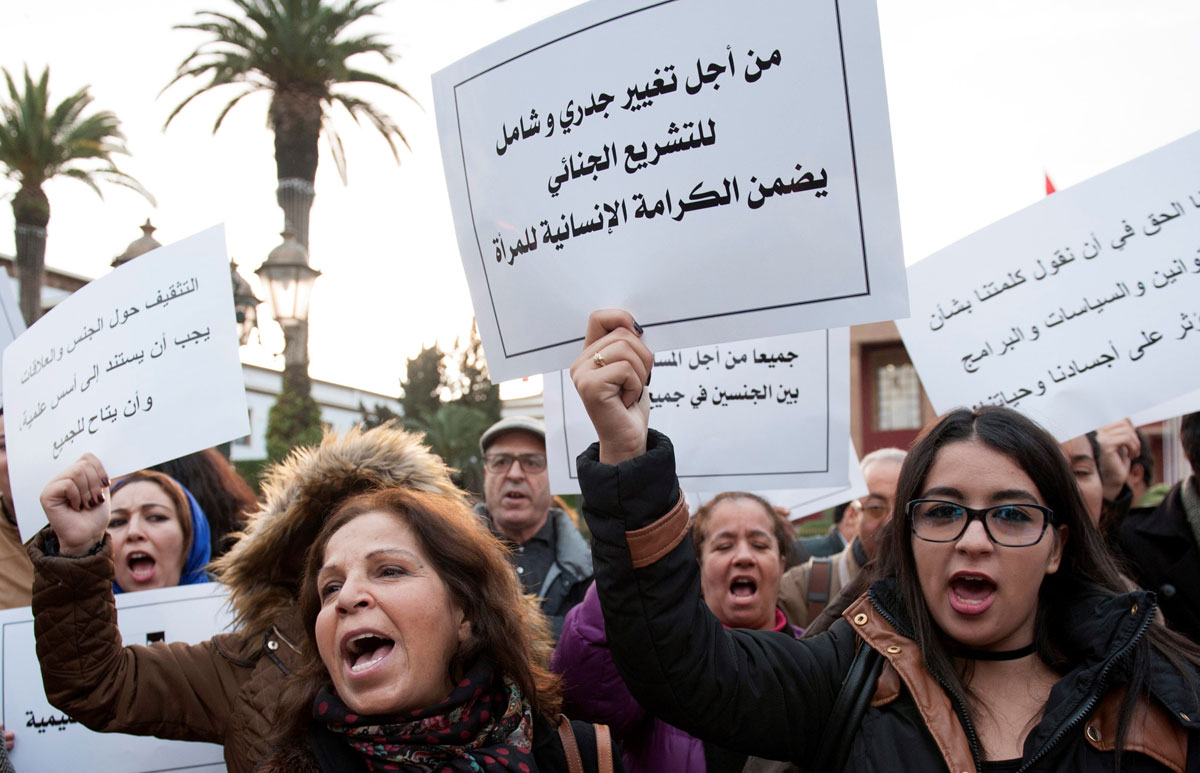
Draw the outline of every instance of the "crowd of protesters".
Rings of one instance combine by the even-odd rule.
[[[676,478],[672,440],[649,426],[648,384],[653,358],[627,312],[594,312],[571,375],[600,440],[577,460],[589,543],[574,512],[550,494],[543,422],[529,417],[505,417],[479,438],[485,474],[481,501],[454,486],[447,467],[413,435],[390,425],[329,435],[316,447],[299,449],[265,474],[261,501],[212,449],[110,482],[101,460],[87,453],[50,481],[40,497],[49,525],[22,545],[17,534],[0,423],[0,604],[32,607],[44,686],[51,703],[90,729],[222,744],[230,771],[436,770],[697,771],[951,770],[1200,771],[1200,486],[1196,472],[1171,486],[1158,483],[1146,436],[1125,420],[1060,444],[1022,415],[1004,408],[952,411],[928,425],[908,449],[880,449],[860,461],[867,494],[841,507],[830,534],[800,542],[776,507],[755,492],[724,492],[690,513]],[[225,584],[236,620],[232,630],[196,644],[122,645],[112,594],[207,581]],[[1200,470],[1199,412],[1182,418],[1181,444],[1193,471]]]

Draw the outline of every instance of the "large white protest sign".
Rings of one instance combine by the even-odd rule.
[[[1200,132],[1054,195],[982,230],[909,268],[912,318],[896,322],[934,408],[941,413],[957,406],[1008,405],[1029,415],[1064,440],[1193,390],[1200,384],[1200,249]]]
[[[223,227],[216,227],[137,258],[81,288],[39,320],[5,350],[3,375],[9,472],[20,531],[26,540],[47,522],[37,499],[46,482],[85,452],[96,454],[112,477],[246,435],[249,428]]]
[[[64,771],[85,768],[96,773],[156,773],[162,771],[224,771],[223,748],[215,744],[169,741],[148,737],[90,731],[68,715],[51,706],[45,696],[35,645],[33,617],[29,607],[0,611],[3,678],[1,706],[4,727],[15,732],[16,742],[10,755],[17,771]],[[199,643],[224,630],[232,621],[223,585],[211,583],[116,595],[120,631],[125,644],[147,644],[157,641]]]
[[[0,369],[2,369],[3,358],[2,351],[5,347],[19,336],[26,328],[11,282],[5,277],[0,277],[5,281],[0,281]],[[2,392],[0,394],[0,406],[3,406]]]
[[[731,341],[905,316],[907,299],[875,3],[696,0],[595,0],[510,36],[450,66],[433,77],[438,124],[458,241],[493,379],[504,380],[566,368],[578,352],[588,313],[597,308],[624,307],[667,348]]]
[[[848,459],[849,481],[846,485],[830,487],[776,490],[760,490],[753,492],[763,497],[773,505],[789,510],[789,520],[795,521],[867,495],[868,491],[864,478],[859,467],[859,461],[851,442],[848,446]],[[719,494],[720,490],[684,490],[684,495],[689,506],[693,511]]]
[[[711,491],[793,489],[844,485],[848,481],[849,415],[849,332],[845,327],[734,343],[656,352],[649,391],[651,427],[667,434],[674,444],[677,474],[684,490]],[[543,395],[547,429],[547,453],[552,491],[559,493],[579,492],[575,458],[597,438],[567,371],[545,376]]]
[[[1200,411],[1200,388],[1162,403],[1130,415],[1131,422],[1136,426],[1140,426],[1166,420],[1193,412]]]

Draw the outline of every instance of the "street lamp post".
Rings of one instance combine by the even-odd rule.
[[[308,373],[308,358],[307,341],[309,304],[313,285],[320,272],[309,266],[307,249],[295,239],[292,229],[288,228],[281,234],[283,241],[270,252],[266,261],[255,272],[266,285],[270,302],[275,318],[282,328],[285,336],[284,359],[284,388],[306,397],[310,395],[311,389]]]
[[[236,323],[237,323],[239,344],[245,346],[249,341],[250,336],[257,324],[257,307],[263,301],[256,297],[251,286],[239,272],[236,262],[231,260],[230,264]]]

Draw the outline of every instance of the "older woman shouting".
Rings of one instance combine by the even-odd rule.
[[[559,680],[543,667],[549,642],[546,621],[531,598],[523,596],[501,547],[460,499],[394,488],[365,493],[347,501],[332,514],[309,551],[299,597],[304,633],[301,664],[283,701],[277,750],[259,767],[263,771],[439,770],[500,771],[612,769],[613,751],[604,735],[598,741],[592,725],[559,720]],[[580,757],[586,768],[571,768],[571,758]]]
[[[112,600],[113,557],[107,527],[111,494],[102,466],[87,457],[50,483],[41,497],[50,525],[30,542],[35,571],[34,614],[39,658],[49,701],[91,729],[224,744],[229,771],[278,770],[429,769],[479,769],[503,758],[523,756],[550,770],[566,756],[556,735],[575,728],[582,757],[599,763],[610,745],[596,742],[590,726],[554,724],[557,683],[539,668],[548,653],[535,607],[525,607],[501,548],[475,518],[441,462],[408,433],[387,426],[326,437],[319,447],[299,450],[266,475],[266,501],[237,542],[215,565],[216,577],[229,586],[237,620],[235,631],[192,646],[179,643],[121,647]],[[393,499],[362,500],[360,494],[386,489]],[[466,552],[445,557],[446,544]]]

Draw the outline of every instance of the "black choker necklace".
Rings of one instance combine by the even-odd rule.
[[[1036,649],[1035,643],[1031,643],[1023,647],[1017,649],[1001,651],[989,651],[960,647],[953,649],[953,655],[960,658],[983,661],[1006,661],[1019,659],[1034,653]]]

